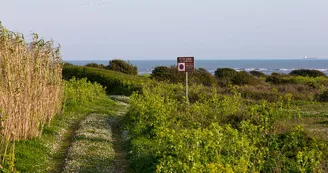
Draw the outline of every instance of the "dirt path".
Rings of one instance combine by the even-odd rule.
[[[114,171],[116,173],[125,173],[129,172],[128,169],[128,162],[125,158],[125,154],[123,151],[123,141],[121,140],[122,136],[121,135],[122,133],[121,124],[124,113],[125,112],[120,112],[117,117],[113,117],[110,122],[111,127],[113,134],[112,138],[114,146],[115,155],[114,160],[115,164]]]
[[[112,115],[98,114],[89,114],[79,125],[75,132],[71,133],[74,134],[67,154],[62,172],[66,173],[73,172],[88,172],[97,173],[103,172],[124,173],[129,172],[128,168],[128,164],[123,151],[123,143],[121,139],[122,126],[121,126],[123,118],[127,110],[128,105],[124,103],[117,101],[117,105],[119,111],[115,111]]]

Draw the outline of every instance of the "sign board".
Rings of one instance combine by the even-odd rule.
[[[178,57],[177,59],[178,71],[187,72],[193,72],[194,70],[194,57]]]

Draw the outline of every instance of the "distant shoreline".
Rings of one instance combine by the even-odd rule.
[[[279,73],[286,74],[296,69],[313,69],[321,71],[328,75],[328,59],[289,59],[277,60],[279,59],[270,60],[266,59],[266,60],[260,59],[262,60],[252,60],[195,60],[195,64],[196,68],[204,68],[213,74],[217,68],[232,68],[238,71],[247,71],[256,70],[262,72],[266,74],[270,74],[274,72]],[[129,62],[138,67],[139,74],[148,74],[152,73],[152,70],[157,66],[167,66],[176,65],[176,60],[129,60]],[[83,66],[89,63],[94,63],[108,65],[109,60],[83,60],[77,61],[73,60],[68,62],[77,65]]]

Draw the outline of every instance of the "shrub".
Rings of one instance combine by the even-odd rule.
[[[272,72],[274,73],[271,73],[271,76],[277,76],[282,75],[276,72]]]
[[[148,79],[143,77],[129,75],[109,70],[77,66],[64,66],[63,71],[63,78],[67,80],[72,79],[70,78],[75,77],[79,79],[83,78],[87,78],[89,81],[98,83],[105,87],[108,94],[121,95],[130,95],[135,91],[141,91],[142,85],[145,83],[149,83],[152,81]]]
[[[183,72],[179,72],[176,66],[174,65],[173,65],[169,67],[165,66],[161,66],[155,67],[153,71],[152,70],[151,78],[156,80],[159,81],[165,81],[171,83],[180,83],[184,84],[185,82],[185,73]],[[216,85],[217,81],[215,77],[209,72],[206,69],[200,68],[191,73],[188,73],[189,84],[193,85],[194,84],[201,84],[205,86],[211,86]]]
[[[216,86],[218,81],[216,79],[214,75],[213,75],[205,69],[203,68],[198,68],[200,69],[196,69],[196,70],[192,76],[194,76],[194,80],[192,80],[192,82],[201,84],[205,86]],[[194,81],[195,80],[197,81]]]
[[[215,76],[220,79],[231,79],[235,77],[233,76],[236,76],[238,72],[233,69],[229,68],[218,68],[215,72]]]
[[[68,81],[64,81],[64,105],[66,106],[70,106],[78,104],[81,105],[85,105],[93,101],[99,97],[100,96],[106,96],[105,88],[103,88],[100,84],[96,83],[92,83],[86,80],[88,79],[84,78],[78,80],[74,77]]]
[[[66,66],[73,66],[73,64],[68,62],[63,62],[63,65]]]
[[[318,89],[328,86],[328,78],[326,77],[314,77],[316,78],[310,77],[297,76],[287,75],[271,75],[266,78],[266,82],[268,82],[274,84],[300,84],[307,85],[313,88]]]
[[[106,67],[106,66],[102,64],[93,63],[89,63],[84,66],[97,68],[105,69]]]
[[[289,73],[290,75],[301,76],[308,77],[306,76],[311,77],[317,77],[326,76],[323,72],[316,70],[304,69],[300,69],[298,70],[294,70]]]
[[[279,97],[281,97],[287,94],[287,93],[291,94],[293,99],[296,100],[302,100],[313,101],[314,97],[319,91],[309,86],[301,84],[285,84],[281,85],[262,85],[250,86],[252,85],[240,87],[240,91],[243,97],[248,99],[257,100],[266,100],[270,102],[274,102],[278,101]]]
[[[138,76],[146,78],[151,78],[151,74],[145,73]]]
[[[318,96],[318,101],[323,102],[328,102],[328,90],[327,90],[323,92],[319,95]]]
[[[267,76],[263,73],[262,72],[253,70],[254,71],[250,71],[249,73],[254,76],[259,77],[265,77]]]
[[[269,103],[264,101],[254,104],[247,104],[240,98],[240,94],[236,92],[231,96],[219,96],[213,87],[211,95],[200,95],[197,101],[186,106],[184,101],[179,99],[176,94],[184,91],[182,85],[166,85],[154,87],[144,87],[143,94],[132,94],[129,110],[125,118],[126,127],[129,132],[128,137],[128,157],[135,172],[275,172],[320,172],[320,166],[325,164],[326,160],[323,156],[326,145],[308,137],[301,128],[282,134],[276,133],[275,127],[277,120],[292,118],[299,113],[291,109],[289,96],[275,103]],[[199,89],[191,87],[190,92]]]
[[[219,80],[219,83],[224,86],[231,84],[232,82],[231,80],[239,73],[233,69],[229,68],[218,68],[215,72],[214,76],[215,75]]]
[[[173,74],[171,72],[170,68],[166,66],[157,66],[159,67],[155,67],[153,71],[152,70],[151,79],[154,79],[158,81],[172,81]]]
[[[138,75],[138,68],[135,66],[134,66],[128,62],[122,60],[116,59],[109,61],[109,64],[106,68],[110,70],[116,71],[127,74],[134,75]]]
[[[232,79],[232,83],[236,85],[255,85],[259,83],[259,81],[255,78],[245,71],[240,71],[242,72],[238,72]]]

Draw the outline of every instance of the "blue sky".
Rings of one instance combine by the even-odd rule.
[[[25,0],[0,0],[0,20],[8,29],[24,33],[27,38],[33,31],[46,39],[52,39],[61,44],[64,60],[108,60],[114,58],[131,59],[175,59],[179,56],[194,56],[198,59],[240,59],[281,58],[301,58],[305,56],[328,58],[328,0],[322,0]]]

